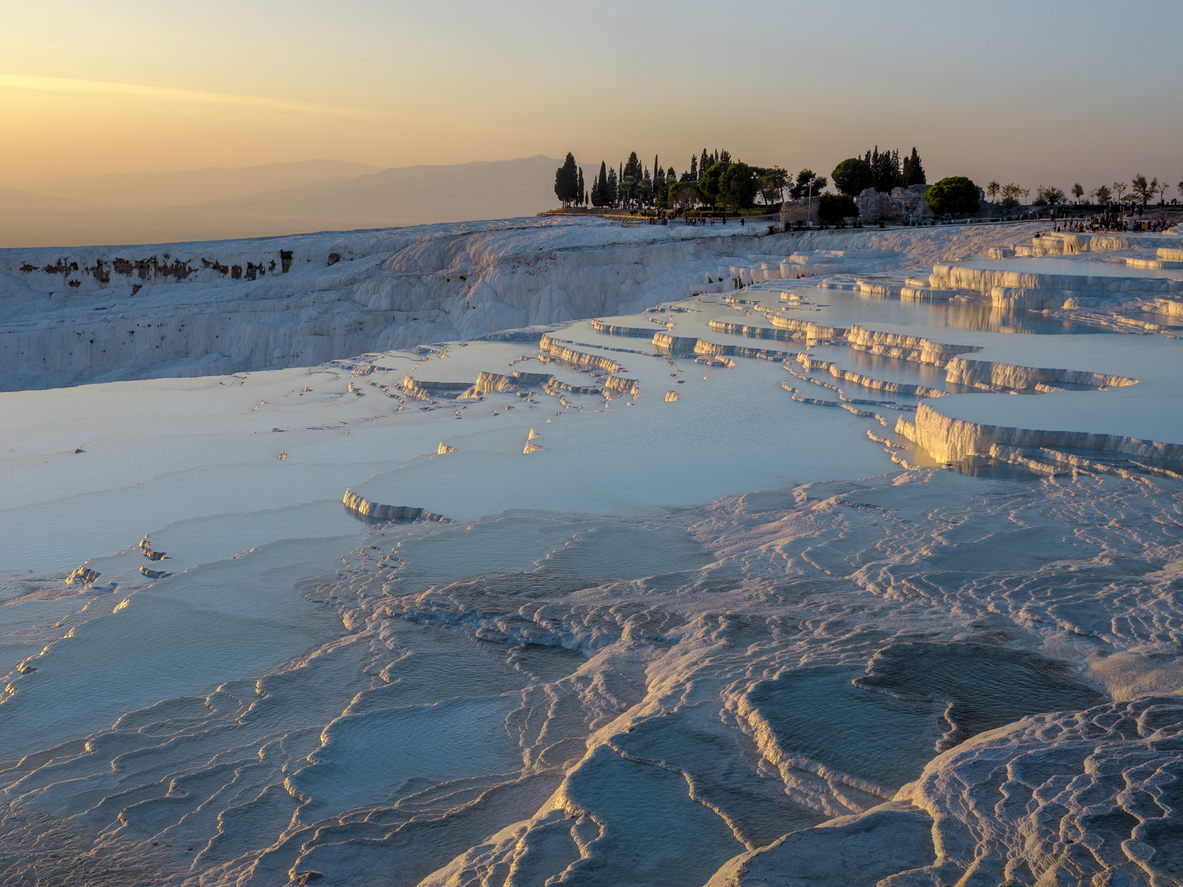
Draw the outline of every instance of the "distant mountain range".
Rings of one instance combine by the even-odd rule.
[[[554,173],[561,161],[541,155],[513,160],[384,169],[342,161],[318,160],[238,168],[75,177],[51,183],[34,192],[0,189],[0,248],[165,242],[267,236],[326,230],[344,230],[532,215],[555,206]],[[589,181],[593,170],[584,167]]]

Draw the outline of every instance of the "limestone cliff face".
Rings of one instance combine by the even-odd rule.
[[[948,362],[946,379],[949,383],[994,391],[1035,389],[1039,384],[1062,383],[1101,388],[1135,385],[1137,380],[1122,376],[1085,371],[1021,366],[955,357]]]
[[[756,238],[734,232],[727,237],[671,237],[668,231],[636,231],[615,226],[507,220],[403,229],[295,236],[268,240],[48,250],[0,251],[0,389],[43,388],[116,378],[233,373],[248,369],[317,364],[363,352],[402,349],[426,342],[471,339],[504,330],[641,310],[666,299],[686,297],[705,264],[717,266],[713,251]]]
[[[365,498],[347,489],[342,501],[347,509],[370,521],[413,520],[447,521],[447,519],[417,507],[384,505]]]
[[[1031,429],[971,422],[944,415],[923,402],[918,408],[913,422],[901,416],[895,428],[896,433],[915,443],[941,462],[951,462],[975,455],[989,455],[995,445],[1031,448],[1075,448],[1116,453],[1143,458],[1176,462],[1183,459],[1183,445],[1138,439],[1118,435]]]

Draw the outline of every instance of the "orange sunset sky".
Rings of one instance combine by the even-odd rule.
[[[1000,2],[839,1],[835,2],[586,2],[582,0],[504,0],[500,2],[236,2],[170,3],[44,0],[6,5],[0,37],[0,188],[33,189],[61,177],[333,158],[387,167],[573,153],[583,163],[615,162],[632,150],[682,171],[701,148],[726,148],[749,163],[829,171],[837,161],[873,146],[920,150],[930,177],[963,173],[976,179],[1091,187],[1140,172],[1174,182],[1183,178],[1183,52],[1183,4],[1175,0]]]

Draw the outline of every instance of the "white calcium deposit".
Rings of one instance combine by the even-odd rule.
[[[1036,238],[1037,224],[765,235],[748,230],[533,219],[255,241],[2,253],[4,387],[0,410],[0,884],[221,885],[734,885],[1175,884],[1183,874],[1183,417],[1183,345],[1161,304],[1173,270],[1125,261],[1170,262],[1178,237]],[[1098,261],[1149,284],[1104,290],[1093,305],[993,296],[999,286],[1054,292],[1076,263],[1091,292]],[[1008,260],[1057,277],[997,283]]]

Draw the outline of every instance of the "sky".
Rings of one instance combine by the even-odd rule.
[[[4,28],[0,29],[0,187],[31,189],[53,180],[78,175],[227,167],[328,157],[387,167],[574,154],[581,163],[618,162],[634,149],[649,166],[655,154],[681,172],[702,148],[725,148],[748,163],[829,172],[838,161],[876,146],[919,151],[931,181],[945,175],[1068,188],[1079,180],[1087,189],[1140,173],[1177,182],[1183,178],[1183,2],[1179,0],[874,0],[731,2],[616,0],[414,0],[140,2],[136,0],[2,0]]]

